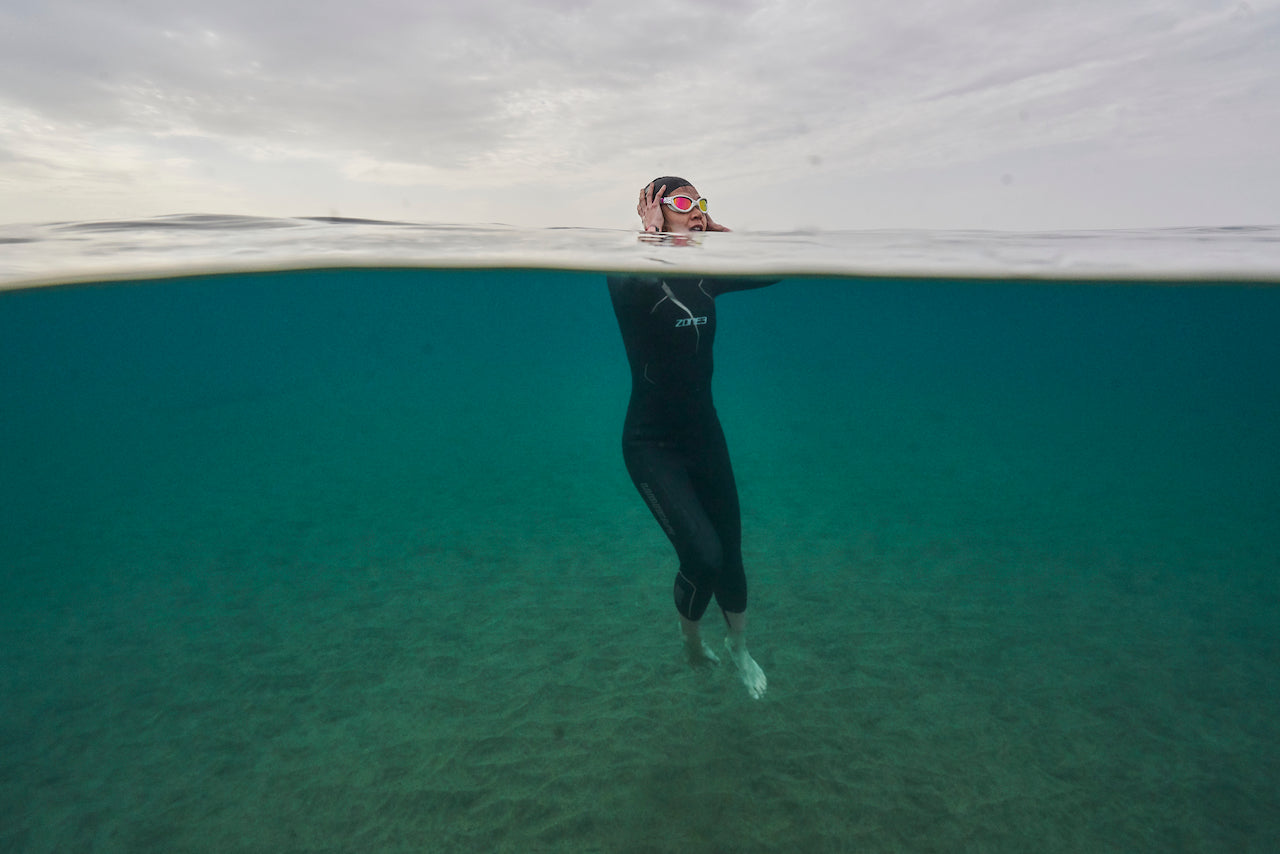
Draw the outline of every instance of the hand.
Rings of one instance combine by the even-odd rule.
[[[652,183],[641,190],[637,211],[642,221],[642,229],[647,232],[652,231],[659,232],[663,231],[664,221],[661,205],[661,200],[667,188],[664,184],[654,192],[654,188]]]
[[[715,222],[708,212],[705,216],[707,231],[724,232],[729,232],[732,230],[726,226],[721,225]]]

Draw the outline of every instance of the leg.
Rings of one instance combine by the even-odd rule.
[[[708,433],[706,449],[700,457],[702,463],[693,476],[704,504],[717,531],[725,553],[722,570],[718,577],[715,597],[723,612],[728,628],[726,647],[742,681],[753,698],[760,699],[766,691],[767,680],[763,671],[747,651],[745,633],[746,627],[747,583],[741,553],[741,527],[738,494],[726,443],[718,426]]]
[[[716,590],[716,580],[723,566],[724,554],[714,525],[700,502],[694,485],[689,476],[690,465],[686,455],[671,447],[655,442],[624,443],[624,458],[635,485],[676,550],[680,563],[673,587],[674,601],[679,615],[686,657],[692,667],[702,669],[718,663],[718,655],[700,638],[699,621]]]
[[[724,567],[725,554],[715,525],[703,505],[696,486],[690,475],[691,463],[686,453],[664,443],[650,442],[624,443],[624,457],[633,482],[675,549],[680,563],[674,582],[673,593],[677,611],[686,620],[695,623],[701,618],[717,589],[718,579]]]

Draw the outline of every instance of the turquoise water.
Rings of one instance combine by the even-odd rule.
[[[0,293],[0,851],[1271,851],[1280,838],[1280,287],[803,277],[720,299],[716,394],[742,491],[754,654],[771,679],[766,699],[752,702],[729,672],[695,675],[682,666],[669,593],[672,555],[622,469],[619,440],[628,389],[625,360],[601,274],[552,270],[360,269],[196,277]]]

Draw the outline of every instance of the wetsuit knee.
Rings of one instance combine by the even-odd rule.
[[[680,573],[700,590],[705,590],[708,597],[718,588],[725,569],[725,550],[718,534],[705,522],[701,523],[693,522],[687,525],[689,532],[681,542],[676,543],[678,555],[680,559]]]
[[[715,598],[720,608],[725,611],[735,613],[743,613],[747,608],[747,589],[745,573],[739,572],[726,576],[715,593]]]
[[[683,567],[676,574],[673,591],[676,608],[680,614],[690,620],[697,621],[703,616],[713,596],[722,610],[739,614],[747,609],[747,590],[745,574],[742,570],[725,572],[713,577],[690,576]]]
[[[674,589],[674,599],[677,611],[685,618],[695,622],[701,619],[709,604],[712,596],[711,586],[707,584],[700,585],[688,577],[682,571],[678,571],[675,578]]]

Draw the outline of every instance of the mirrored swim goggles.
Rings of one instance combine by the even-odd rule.
[[[680,194],[661,198],[662,203],[666,204],[672,209],[678,212],[685,213],[692,211],[695,206],[704,213],[707,211],[708,205],[706,198],[695,199],[687,195]]]

